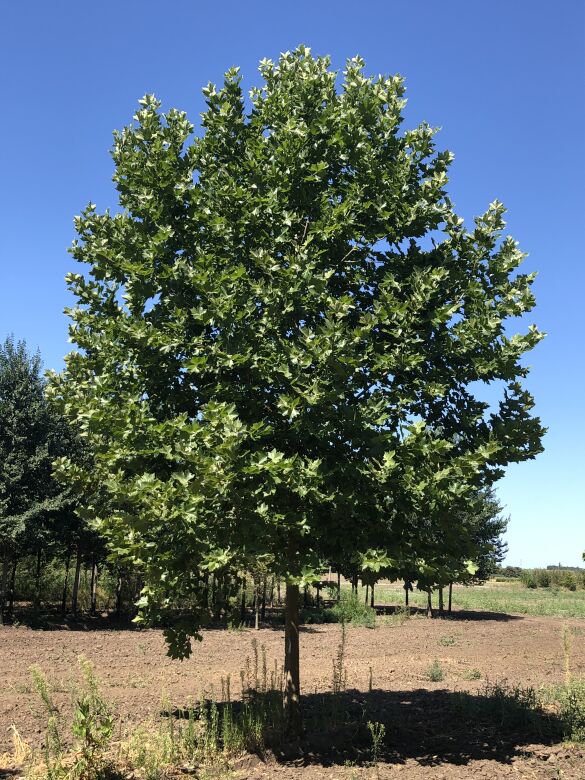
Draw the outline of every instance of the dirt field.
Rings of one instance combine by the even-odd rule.
[[[402,623],[389,618],[375,629],[348,627],[346,651],[347,685],[346,707],[365,707],[372,720],[384,719],[388,725],[382,763],[375,769],[342,745],[337,753],[328,745],[313,744],[309,750],[265,762],[254,760],[239,768],[234,777],[273,778],[292,780],[327,778],[403,778],[407,780],[495,780],[502,778],[585,780],[585,750],[535,739],[522,741],[513,735],[494,737],[493,732],[453,714],[454,691],[480,692],[487,680],[506,680],[513,685],[548,686],[563,679],[562,625],[571,626],[573,674],[585,674],[585,621],[521,616],[459,614],[448,620],[412,618]],[[66,707],[71,698],[71,681],[77,674],[76,658],[82,653],[94,663],[104,694],[125,722],[139,722],[158,715],[165,695],[174,707],[185,707],[203,692],[220,691],[222,677],[231,674],[233,694],[239,694],[239,673],[251,651],[252,637],[266,647],[269,662],[282,659],[283,637],[281,629],[250,631],[209,630],[188,661],[178,663],[167,658],[161,631],[108,630],[98,626],[76,630],[65,626],[46,631],[13,626],[0,629],[0,754],[11,747],[9,728],[13,723],[31,745],[41,746],[44,728],[28,669],[37,663],[53,683],[57,703]],[[301,636],[301,673],[309,708],[312,696],[331,691],[332,666],[341,630],[338,625],[305,626]],[[429,682],[427,670],[436,658],[445,674],[442,682]]]

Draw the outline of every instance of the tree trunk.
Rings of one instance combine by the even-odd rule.
[[[98,577],[97,565],[95,559],[95,555],[93,555],[92,558],[91,576],[90,587],[90,612],[93,617],[96,613],[97,609],[97,575]]]
[[[285,710],[288,736],[294,738],[299,737],[301,732],[300,685],[299,646],[299,585],[286,582],[285,628]]]
[[[8,599],[8,615],[12,620],[14,608],[15,592],[15,583],[18,560],[16,557],[13,562],[11,575],[10,580],[9,592]]]
[[[370,585],[366,584],[365,599],[365,605],[367,605],[369,600],[369,586]]]
[[[123,583],[121,570],[119,570],[118,575],[116,586],[116,615],[118,619],[121,617],[122,607],[122,585]]]
[[[67,554],[65,571],[65,575],[62,596],[61,609],[61,613],[64,615],[66,612],[67,601],[68,587],[68,580],[70,567],[71,557],[71,549],[69,549]]]
[[[427,592],[427,617],[433,617],[432,598],[432,593],[430,589]]]
[[[451,582],[449,583],[448,598],[448,613],[451,614],[452,610],[452,593],[453,583]]]
[[[42,549],[37,550],[37,561],[35,575],[35,587],[33,601],[33,606],[36,611],[40,608],[41,596],[41,582],[42,560]]]
[[[320,604],[320,596],[321,586],[319,583],[316,587],[316,607],[319,608]]]
[[[267,578],[266,575],[263,579],[263,587],[261,605],[261,620],[265,622],[266,613],[267,591]]]
[[[2,567],[2,571],[0,575],[0,625],[4,625],[4,606],[6,599],[6,595],[9,571],[9,561],[8,556],[3,558]]]
[[[257,583],[255,581],[254,590],[254,626],[255,630],[259,630],[259,622],[260,606],[259,591]]]
[[[270,607],[273,608],[274,606],[275,584],[275,578],[273,575],[271,579],[270,594]]]
[[[71,606],[73,615],[76,616],[78,611],[78,598],[80,579],[82,560],[82,551],[80,546],[77,547],[76,564],[73,584]]]
[[[241,622],[245,624],[246,616],[246,589],[247,585],[246,578],[245,575],[242,579],[241,588],[241,597],[240,614]]]
[[[339,571],[337,574],[337,586],[338,590],[337,595],[337,601],[339,601],[341,597],[341,574]]]
[[[281,595],[281,581],[279,576],[277,579],[277,602],[278,606],[281,606],[282,602]]]
[[[375,604],[374,597],[374,584],[372,584],[371,587],[370,601],[370,605],[373,609]]]
[[[209,607],[209,575],[206,571],[203,578],[204,583],[203,590],[203,606],[206,611]]]
[[[438,600],[438,604],[439,614],[442,616],[444,612],[444,598],[443,587],[439,587]]]
[[[214,617],[216,612],[217,588],[217,578],[215,574],[212,574],[211,583],[211,610]]]
[[[405,592],[405,606],[408,607],[409,605],[409,588],[407,584],[406,583],[404,588]]]

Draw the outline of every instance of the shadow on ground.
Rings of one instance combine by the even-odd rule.
[[[23,625],[33,629],[45,631],[78,631],[141,630],[126,613],[118,616],[115,612],[94,614],[80,613],[77,617],[70,614],[64,615],[57,609],[48,609],[38,612],[29,607],[21,607],[14,616],[5,622],[9,625]],[[485,611],[456,610],[450,613],[435,613],[431,619],[451,621],[497,621],[502,622],[522,620],[525,616]],[[302,609],[301,622],[301,631],[309,633],[318,632],[318,626],[334,622],[324,617],[322,608],[306,607]],[[265,619],[260,622],[260,627],[264,629],[283,630],[284,624],[283,608],[274,607],[267,609]],[[376,613],[382,616],[404,616],[405,612],[403,607],[381,605],[375,607]],[[204,628],[217,630],[233,628],[224,620],[211,620]],[[426,609],[409,606],[409,615],[421,617],[426,616]],[[241,627],[249,629],[254,627],[254,616],[248,613]],[[323,607],[332,607],[336,602],[324,602]]]
[[[556,714],[545,712],[538,707],[532,689],[509,688],[496,685],[480,694],[442,690],[383,691],[312,694],[303,696],[304,735],[301,739],[291,743],[281,738],[278,725],[268,718],[269,746],[277,761],[284,764],[333,766],[349,764],[359,766],[367,765],[374,757],[372,747],[372,728],[383,723],[384,733],[377,755],[378,760],[390,764],[402,764],[412,758],[422,766],[446,764],[465,765],[472,761],[488,760],[510,765],[514,758],[525,754],[528,745],[551,746],[563,742],[563,725]],[[255,693],[257,707],[266,696],[267,710],[274,712],[274,691],[267,694]],[[162,714],[182,718],[190,717],[188,710],[177,709]],[[244,708],[240,701],[229,705],[234,716]]]

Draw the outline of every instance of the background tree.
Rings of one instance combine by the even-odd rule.
[[[133,125],[116,134],[113,152],[121,212],[98,214],[93,203],[75,220],[79,237],[71,251],[86,271],[67,278],[78,305],[70,311],[72,340],[80,349],[68,357],[66,371],[52,383],[67,415],[88,439],[95,457],[94,471],[108,495],[106,514],[97,501],[90,506],[117,552],[145,568],[145,585],[140,603],[145,620],[171,612],[172,604],[197,592],[199,576],[256,556],[271,556],[286,582],[285,666],[290,729],[299,728],[298,585],[316,578],[320,560],[341,560],[348,551],[416,547],[424,532],[408,524],[428,510],[445,529],[453,520],[435,507],[493,482],[508,462],[532,457],[540,448],[541,425],[530,414],[532,400],[518,382],[526,373],[519,360],[542,337],[535,328],[509,339],[504,320],[532,309],[531,276],[516,273],[523,256],[511,238],[501,239],[503,207],[495,201],[468,233],[444,193],[451,153],[437,152],[429,125],[401,132],[404,86],[401,77],[366,78],[360,58],[349,60],[340,85],[326,58],[313,58],[305,46],[259,66],[265,84],[252,92],[248,111],[236,68],[227,72],[223,88],[205,87],[207,106],[199,138],[183,111],[162,112],[154,96],[143,97]],[[186,656],[198,625],[197,613],[174,611],[167,637],[173,655]],[[496,413],[475,397],[472,383],[502,379],[506,389]],[[82,485],[88,476],[83,468],[63,460],[61,474]]]
[[[6,597],[9,569],[14,571],[20,557],[33,554],[37,557],[35,599],[37,606],[40,599],[40,578],[44,555],[57,547],[61,525],[67,516],[71,516],[74,500],[69,490],[53,478],[52,463],[55,458],[66,455],[74,458],[74,437],[61,415],[49,405],[45,397],[45,384],[41,371],[41,359],[38,353],[30,354],[24,341],[16,342],[9,336],[0,347],[0,612],[2,616]]]

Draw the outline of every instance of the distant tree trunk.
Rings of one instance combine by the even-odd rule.
[[[404,587],[405,593],[405,606],[408,607],[409,605],[409,588],[406,583]]]
[[[352,593],[354,593],[357,597],[358,587],[358,575],[357,573],[353,575],[352,580]]]
[[[374,597],[374,584],[371,585],[370,605],[373,609],[375,604]]]
[[[370,585],[366,584],[365,599],[365,605],[369,604],[368,603],[369,597],[369,586]]]
[[[211,581],[211,609],[214,616],[215,614],[216,607],[217,589],[217,579],[215,574],[212,574]]]
[[[64,615],[66,611],[68,590],[68,580],[70,567],[71,557],[71,550],[69,547],[68,551],[66,561],[64,582],[62,596],[61,609],[61,613]]]
[[[320,605],[320,597],[321,585],[319,582],[316,587],[316,605],[318,609]]]
[[[71,601],[72,613],[76,616],[78,612],[78,599],[80,579],[82,560],[82,553],[81,546],[78,544],[77,550],[75,571],[72,592],[72,599]]]
[[[305,585],[303,591],[303,605],[306,609],[307,608],[309,603],[308,596],[308,585]]]
[[[439,614],[442,616],[444,612],[444,598],[443,587],[439,587],[438,598],[438,604]]]
[[[15,591],[15,584],[18,561],[16,557],[13,562],[9,588],[8,601],[8,615],[11,619],[13,616],[14,609]]]
[[[241,588],[241,597],[240,614],[241,622],[244,623],[246,618],[246,589],[247,585],[246,578],[245,575],[242,579]]]
[[[118,570],[118,576],[116,586],[116,615],[118,619],[121,617],[122,607],[122,587],[123,583],[122,574],[121,570]]]
[[[427,592],[427,617],[434,617],[432,605],[432,593],[430,589]]]
[[[279,607],[282,603],[281,596],[281,580],[279,576],[277,579],[277,603]]]
[[[337,600],[339,601],[341,597],[341,573],[337,571]]]
[[[294,738],[299,737],[301,730],[300,685],[299,650],[299,585],[286,582],[285,630],[285,711],[288,736]]]
[[[267,590],[267,578],[268,577],[264,576],[263,581],[262,593],[261,608],[261,620],[265,622],[266,612]]]
[[[8,556],[4,556],[2,563],[2,570],[0,576],[0,625],[4,625],[4,607],[6,599],[6,595],[8,580],[10,563],[9,562]]]
[[[92,555],[91,577],[90,586],[90,612],[93,617],[96,613],[97,609],[97,579],[98,575],[97,566],[95,558],[95,555]]]
[[[275,584],[275,578],[273,575],[271,579],[270,594],[270,607],[273,608],[274,606]]]
[[[41,583],[42,561],[42,549],[37,550],[37,558],[35,576],[35,584],[33,600],[33,606],[36,611],[40,608],[41,596]]]
[[[452,593],[453,583],[451,582],[449,583],[448,596],[448,613],[451,614],[452,610]]]
[[[255,630],[259,630],[259,620],[260,608],[259,589],[257,584],[255,581],[254,586],[254,626]]]

